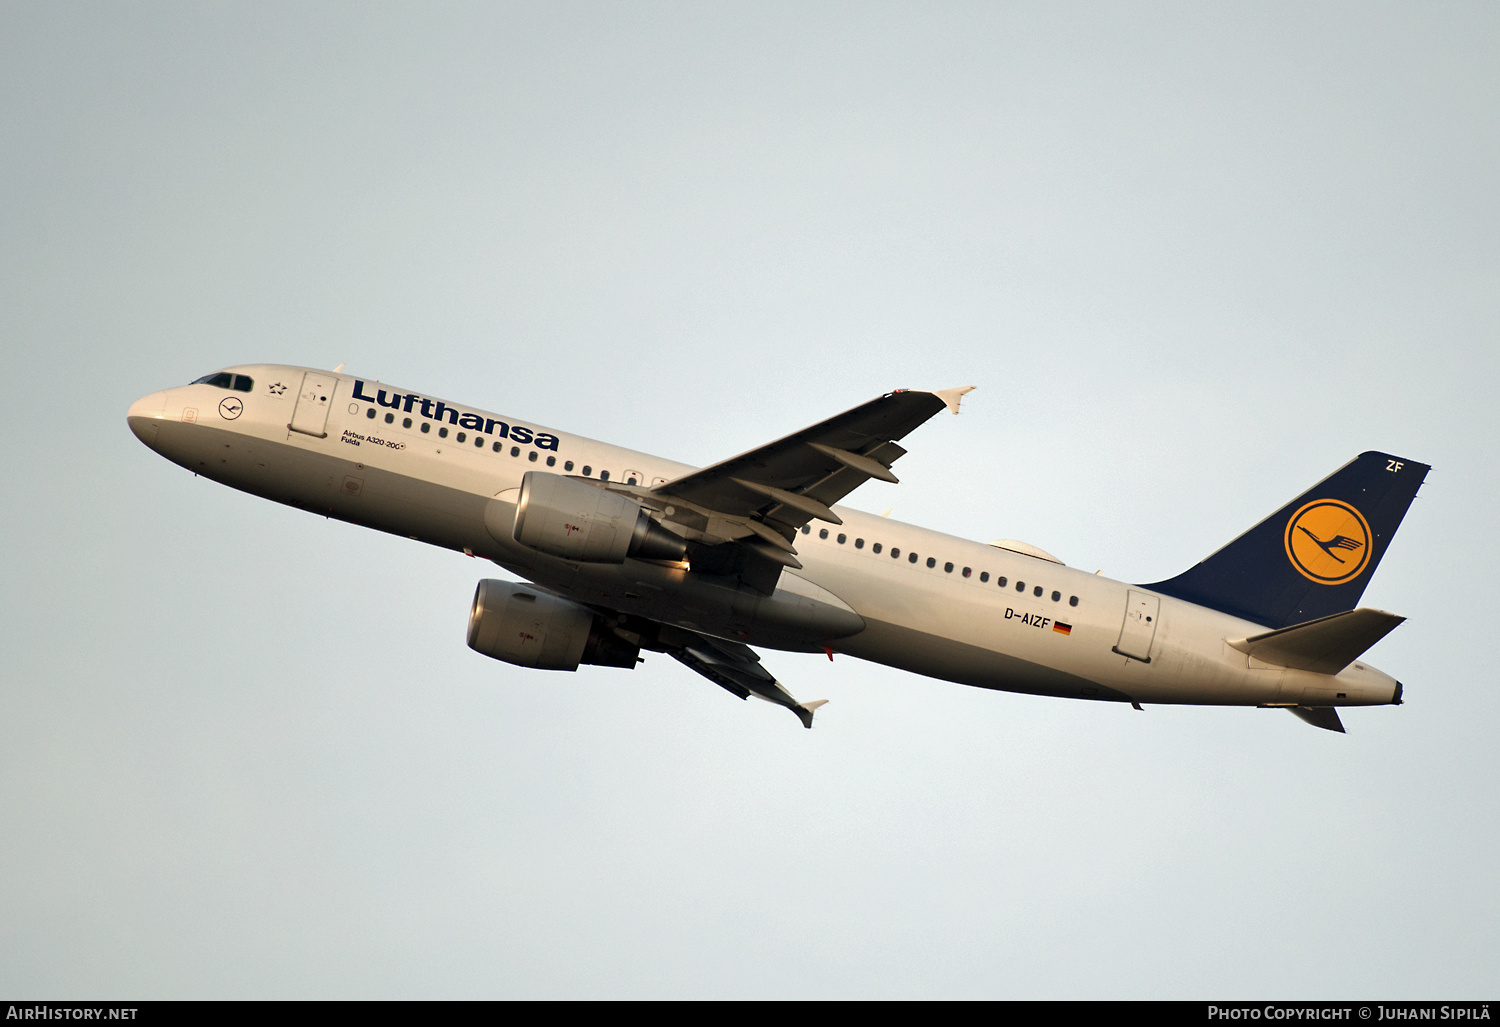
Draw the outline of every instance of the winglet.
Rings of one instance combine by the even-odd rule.
[[[802,722],[805,728],[810,729],[812,725],[814,713],[818,708],[827,703],[828,699],[816,700],[798,704],[792,708]]]
[[[941,390],[935,390],[931,393],[944,402],[950,412],[956,415],[960,412],[960,402],[963,396],[974,390],[976,386],[965,386]]]

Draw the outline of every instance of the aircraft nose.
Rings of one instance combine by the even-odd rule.
[[[131,405],[127,414],[127,421],[134,434],[149,447],[154,448],[158,423],[163,415],[166,396],[165,391],[158,391],[141,398]]]

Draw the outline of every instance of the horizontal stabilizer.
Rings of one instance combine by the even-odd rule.
[[[1371,608],[1361,608],[1331,615],[1289,627],[1242,639],[1228,641],[1231,647],[1266,663],[1288,668],[1336,675],[1402,622],[1404,617]]]
[[[1336,709],[1332,707],[1319,707],[1293,706],[1288,708],[1292,713],[1307,723],[1319,728],[1339,733],[1346,733]]]

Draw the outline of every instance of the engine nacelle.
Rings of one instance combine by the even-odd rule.
[[[635,668],[640,648],[629,644],[609,630],[601,617],[585,607],[526,585],[486,578],[478,583],[469,619],[467,644],[478,653],[509,663],[537,669],[576,671],[580,664]]]
[[[523,476],[513,527],[513,538],[524,545],[550,555],[583,562],[622,564],[627,557],[655,560],[682,560],[686,551],[686,541],[659,525],[637,502],[625,496],[553,473],[532,471]]]

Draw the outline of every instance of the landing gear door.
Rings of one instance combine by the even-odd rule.
[[[1129,590],[1122,628],[1117,645],[1112,649],[1115,653],[1150,663],[1151,648],[1159,617],[1160,597],[1135,590]]]
[[[305,372],[291,422],[288,426],[290,430],[320,438],[327,438],[326,423],[334,388],[338,380],[334,377],[313,372]]]

